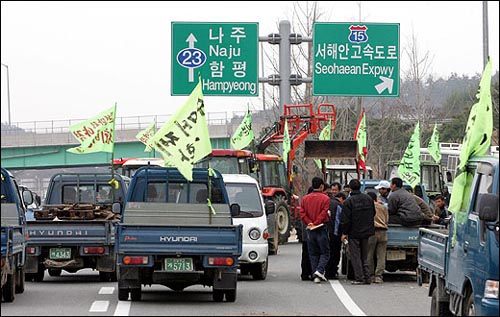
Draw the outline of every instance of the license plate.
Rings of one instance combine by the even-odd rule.
[[[192,258],[167,258],[166,257],[165,262],[166,271],[169,272],[189,271],[193,271],[193,263]]]
[[[50,253],[49,255],[50,259],[58,260],[63,259],[71,259],[71,248],[52,248],[50,249]]]
[[[387,250],[386,254],[386,258],[388,261],[405,260],[406,258],[406,252],[403,250]]]

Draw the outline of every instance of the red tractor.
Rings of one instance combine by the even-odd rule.
[[[270,254],[277,253],[278,243],[283,244],[287,242],[293,227],[300,235],[299,197],[293,194],[291,183],[293,162],[296,150],[309,134],[316,134],[332,120],[332,131],[335,127],[336,119],[334,104],[323,104],[319,105],[316,113],[314,113],[312,104],[300,104],[298,105],[284,105],[284,115],[280,117],[280,121],[276,122],[257,145],[258,154],[243,150],[226,150],[214,149],[209,157],[211,167],[225,173],[238,173],[249,174],[258,180],[261,187],[263,196],[266,200],[272,200],[276,202],[275,223],[277,236],[269,238]],[[285,118],[288,123],[291,148],[287,165],[280,156],[271,154],[263,154],[271,143],[282,143],[283,139]],[[201,162],[195,166],[208,165]]]

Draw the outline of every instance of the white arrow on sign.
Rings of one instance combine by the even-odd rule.
[[[196,47],[194,45],[197,40],[195,36],[191,33],[190,33],[186,40],[187,43],[188,41],[188,48],[192,48]],[[188,81],[190,82],[194,82],[194,70],[193,68],[189,68],[188,71]]]
[[[382,82],[376,85],[375,88],[380,95],[385,89],[388,89],[389,94],[392,94],[393,84],[394,80],[390,78],[382,76],[379,76],[379,77],[382,81]]]

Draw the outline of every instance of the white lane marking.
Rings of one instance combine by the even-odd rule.
[[[89,308],[89,312],[106,312],[108,308],[109,304],[109,301],[94,301],[92,304],[90,310]]]
[[[113,294],[114,292],[115,287],[103,287],[99,290],[98,294],[102,294],[107,295]]]
[[[351,314],[355,316],[366,316],[366,315],[356,304],[348,294],[338,280],[329,280],[330,284],[335,292],[342,303]]]
[[[128,316],[129,314],[131,303],[130,301],[118,301],[114,314],[114,316]]]

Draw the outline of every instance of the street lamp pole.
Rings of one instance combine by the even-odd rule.
[[[10,129],[11,123],[11,118],[10,101],[10,84],[9,73],[9,69],[7,65],[3,63],[0,64],[5,67],[6,67],[7,73],[7,88],[8,106],[8,123]]]

